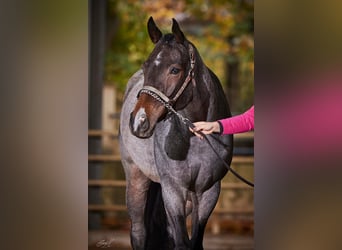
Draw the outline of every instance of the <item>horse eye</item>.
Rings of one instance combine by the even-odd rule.
[[[173,67],[170,71],[170,73],[175,75],[179,73],[180,71],[180,69],[176,68]]]

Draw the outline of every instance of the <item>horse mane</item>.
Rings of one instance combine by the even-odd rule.
[[[195,55],[195,64],[196,64],[194,72],[194,80],[199,91],[198,93],[200,98],[203,100],[209,96],[209,103],[208,108],[207,121],[212,121],[232,116],[231,114],[226,96],[224,94],[223,88],[220,81],[216,75],[204,62],[201,57],[197,48],[191,42],[187,40],[187,42],[193,46]],[[220,101],[218,104],[218,99]]]

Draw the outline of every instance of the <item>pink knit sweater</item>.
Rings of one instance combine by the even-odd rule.
[[[221,127],[222,134],[231,134],[247,132],[253,130],[254,130],[254,104],[251,108],[242,114],[228,118],[224,119],[218,121]]]

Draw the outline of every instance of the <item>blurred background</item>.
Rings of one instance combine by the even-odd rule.
[[[147,20],[151,15],[164,34],[171,32],[171,18],[176,19],[185,35],[197,48],[205,64],[214,71],[220,80],[234,115],[244,112],[254,103],[254,1],[227,1],[183,0],[179,1],[169,0],[160,1],[148,0],[143,1],[133,0],[124,1],[106,0],[89,1],[89,50],[89,73],[88,160],[88,193],[89,203],[88,208],[89,248],[110,242],[113,249],[129,247],[129,224],[125,203],[125,179],[120,157],[118,142],[118,126],[123,94],[129,78],[139,69],[154,47],[147,32]],[[253,190],[228,173],[223,182],[220,198],[208,224],[205,242],[206,249],[227,249],[232,246],[236,249],[253,249],[254,221],[254,199]],[[254,132],[234,136],[235,146],[232,167],[246,178],[253,181],[254,175]]]

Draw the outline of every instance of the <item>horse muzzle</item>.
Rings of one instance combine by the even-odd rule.
[[[129,124],[132,134],[140,138],[146,138],[150,137],[153,133],[153,128],[150,127],[150,123],[145,112],[141,111],[142,112],[138,112],[134,117],[133,112],[130,115],[130,122]]]
[[[130,121],[129,123],[132,134],[140,138],[148,138],[152,136],[155,127],[157,122],[163,118],[166,113],[166,109],[163,104],[156,100],[148,94],[142,93],[138,98],[138,100],[130,116]]]

